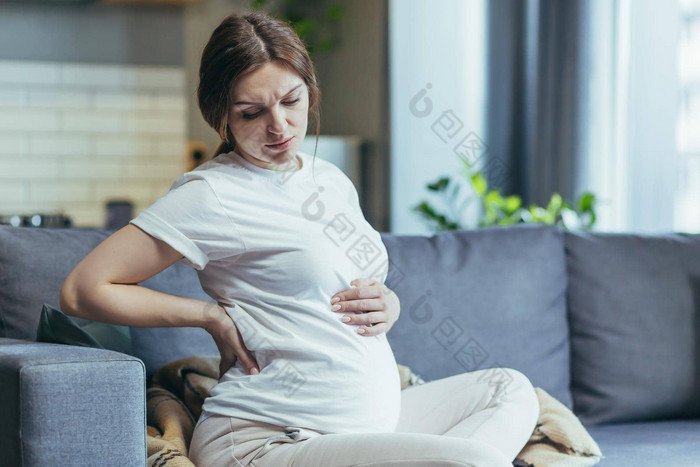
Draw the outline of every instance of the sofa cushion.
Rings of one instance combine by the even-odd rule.
[[[584,423],[590,424],[696,416],[700,415],[700,245],[700,235],[675,234],[659,235],[566,232],[565,239],[569,285],[569,303],[572,355],[572,392],[575,411]]]
[[[566,317],[566,276],[562,233],[558,228],[544,225],[521,224],[505,227],[492,227],[469,231],[451,231],[428,236],[381,234],[389,256],[389,270],[385,284],[395,291],[401,302],[401,316],[387,334],[398,363],[407,365],[428,380],[481,369],[502,367],[516,369],[528,376],[534,386],[539,386],[571,409],[572,403],[569,388],[570,376],[568,328]],[[499,377],[496,369],[493,377]]]
[[[700,459],[700,420],[685,421],[675,420],[637,423],[605,424],[601,425],[586,426],[591,436],[595,439],[604,455],[604,459],[600,463],[601,467],[628,467],[651,466],[697,467]]]

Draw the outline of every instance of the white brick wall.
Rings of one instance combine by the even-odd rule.
[[[134,216],[165,193],[175,179],[186,170],[186,118],[185,73],[181,67],[158,67],[47,62],[0,61],[0,215],[46,213],[62,213],[71,217],[75,226],[103,228],[106,224],[106,202],[112,199],[128,199],[134,203]]]

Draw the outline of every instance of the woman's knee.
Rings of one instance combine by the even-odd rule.
[[[500,368],[505,372],[506,376],[503,381],[503,386],[501,389],[504,397],[508,398],[508,400],[522,408],[528,414],[533,426],[535,425],[539,417],[540,408],[537,394],[533,385],[528,377],[523,373],[515,369],[509,368]]]

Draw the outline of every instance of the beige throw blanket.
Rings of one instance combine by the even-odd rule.
[[[188,449],[194,427],[201,413],[204,400],[218,380],[219,356],[193,356],[165,364],[157,370],[147,390],[147,450],[149,467],[190,467],[194,465],[188,458]],[[531,464],[535,467],[573,467],[594,465],[600,461],[602,454],[598,446],[575,415],[565,406],[538,386],[536,390],[540,404],[540,415],[536,428],[525,446],[518,456],[514,465],[526,465]],[[401,389],[425,382],[406,366],[398,364],[401,383]]]

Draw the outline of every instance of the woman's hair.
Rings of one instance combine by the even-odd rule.
[[[308,89],[309,95],[309,111],[316,124],[316,143],[314,151],[314,161],[320,129],[320,117],[319,112],[320,92],[313,64],[304,44],[289,24],[256,11],[241,15],[234,14],[227,16],[213,32],[203,51],[199,72],[199,83],[197,91],[198,105],[205,120],[219,135],[222,141],[213,156],[232,151],[237,145],[228,125],[228,115],[233,103],[233,92],[237,83],[243,75],[252,72],[267,63],[275,61],[294,71],[302,78]]]

